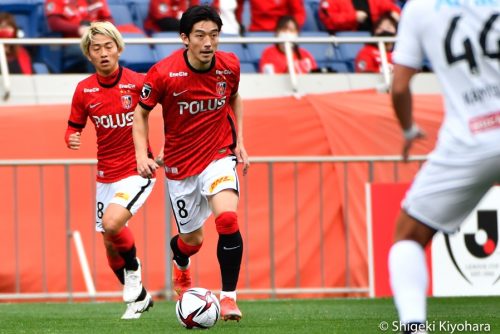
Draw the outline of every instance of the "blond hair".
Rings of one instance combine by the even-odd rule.
[[[119,52],[123,51],[124,47],[125,47],[122,35],[118,30],[111,22],[105,21],[99,21],[97,22],[92,22],[89,28],[83,36],[80,43],[80,47],[84,55],[87,57],[89,56],[89,48],[92,42],[95,35],[100,34],[112,38],[116,44]]]

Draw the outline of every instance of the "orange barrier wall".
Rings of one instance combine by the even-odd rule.
[[[269,258],[270,244],[268,194],[268,171],[265,165],[253,165],[245,181],[242,177],[242,187],[247,186],[247,196],[242,195],[239,214],[242,233],[246,243],[239,287],[253,289],[270,288],[269,272],[272,265],[276,274],[275,287],[300,287],[343,287],[366,287],[368,283],[364,185],[367,179],[368,167],[366,163],[351,164],[347,173],[349,207],[346,213],[343,192],[345,172],[343,163],[324,165],[321,181],[318,165],[299,164],[298,190],[299,226],[295,230],[293,164],[280,164],[274,168],[274,228],[275,262],[271,264]],[[244,101],[245,144],[250,156],[317,155],[323,156],[366,155],[399,155],[403,138],[391,108],[388,95],[369,91],[360,92],[308,95],[298,100],[292,97]],[[58,165],[41,170],[37,167],[0,167],[0,253],[3,259],[0,268],[0,292],[40,292],[46,287],[51,293],[67,290],[65,246],[65,209],[64,169]],[[96,158],[95,135],[91,125],[86,129],[82,137],[83,145],[79,152],[68,150],[63,141],[69,109],[68,105],[0,107],[0,159]],[[100,236],[93,232],[94,168],[78,166],[70,169],[70,215],[71,230],[80,230],[98,291],[120,290],[119,286],[107,266]],[[139,252],[144,264],[144,281],[149,289],[160,290],[165,286],[165,217],[163,176],[160,176],[149,202],[131,222]],[[412,154],[427,154],[433,146],[442,114],[441,96],[415,96],[415,118],[429,137],[416,143]],[[215,252],[217,236],[211,219],[207,224],[205,245],[194,260],[195,284],[219,290],[219,272]],[[158,108],[151,115],[151,141],[155,152],[159,151],[162,132],[161,113]],[[71,285],[76,292],[86,290],[73,246]],[[376,182],[394,182],[394,165],[382,164],[375,167],[374,176]],[[399,180],[409,182],[418,168],[418,163],[409,163],[400,169]],[[14,218],[15,203],[14,198],[18,198],[17,207],[19,214],[16,222]],[[16,288],[15,273],[20,272],[20,286]],[[321,260],[319,246],[320,239],[324,241]],[[46,277],[41,274],[44,263],[48,269]],[[318,227],[321,214],[323,218],[322,231]],[[344,224],[344,214],[349,218],[349,225]],[[320,181],[323,185],[323,194],[318,191]],[[320,213],[319,201],[323,201],[324,207]],[[292,242],[297,234],[299,245]],[[19,239],[16,253],[15,237]],[[18,193],[14,192],[16,182]]]

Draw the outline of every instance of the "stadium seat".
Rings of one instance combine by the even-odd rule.
[[[309,51],[313,56],[317,63],[319,67],[326,67],[330,66],[330,63],[335,60],[335,52],[334,47],[332,43],[303,43],[299,46]],[[326,32],[314,31],[316,32],[308,31],[304,31],[299,35],[302,37],[327,37],[330,35]]]
[[[49,72],[49,70],[46,64],[44,63],[39,62],[35,62],[31,65],[33,65],[33,69],[35,74],[48,74]]]
[[[246,45],[248,53],[249,61],[252,62],[258,69],[258,66],[263,50],[269,46],[273,44],[271,43],[247,43]],[[247,37],[273,37],[275,36],[274,32],[248,32],[244,35]]]
[[[253,63],[249,62],[241,62],[240,65],[240,73],[256,73],[258,72],[256,67]]]
[[[16,22],[20,30],[24,33],[24,37],[38,37],[39,18],[39,4],[34,3],[30,3],[23,1],[21,1],[14,3],[0,1],[0,12],[7,12],[13,14],[16,20]]]
[[[120,58],[120,64],[138,72],[147,72],[151,66],[155,63],[156,59],[153,51],[149,44],[126,44],[125,49]],[[125,33],[121,35],[126,39],[137,38],[144,38],[148,37],[144,34],[136,33]]]
[[[148,15],[149,9],[149,0],[145,1],[145,0],[136,0],[130,2],[130,8],[134,22],[136,26],[142,29],[144,29],[144,23]],[[148,31],[146,31],[146,33],[151,33]]]
[[[220,43],[218,47],[218,51],[219,50],[227,52],[231,52],[237,55],[241,63],[242,62],[246,62],[250,61],[250,60],[247,54],[247,51],[244,45],[239,43],[236,44],[232,43],[228,44]],[[240,37],[239,35],[221,34],[221,38],[223,41],[224,37]]]
[[[251,20],[251,13],[250,2],[249,0],[245,0],[243,5],[242,16],[242,23],[246,30],[249,28]]]
[[[135,23],[131,12],[129,9],[128,5],[124,4],[109,4],[109,6],[115,25],[122,25],[133,24]],[[142,25],[140,27],[142,30]]]
[[[341,60],[347,63],[351,72],[354,72],[354,61],[358,53],[364,45],[364,43],[339,43],[337,46]],[[335,34],[338,37],[368,37],[372,35],[368,32],[364,31],[342,31]]]
[[[170,55],[175,51],[180,50],[178,49],[184,48],[182,44],[178,32],[158,32],[152,34],[152,38],[176,38],[179,42],[175,44],[164,44],[158,43],[154,45],[154,50],[155,60],[158,61]]]
[[[319,29],[317,22],[316,23],[317,19],[313,8],[309,3],[304,3],[304,6],[306,14],[306,19],[303,26],[301,30],[304,32],[309,31],[318,31]]]

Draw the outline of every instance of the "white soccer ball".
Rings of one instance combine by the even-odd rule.
[[[197,287],[196,288],[192,288],[184,292],[176,304],[176,314],[180,324],[189,329],[206,329],[215,325],[220,315],[220,307],[219,302],[215,294],[209,290]]]

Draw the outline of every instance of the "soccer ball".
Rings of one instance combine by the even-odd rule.
[[[192,288],[184,292],[176,304],[176,313],[179,323],[188,329],[198,328],[201,329],[206,329],[215,325],[220,315],[220,307],[218,299],[213,292],[204,288],[195,287],[197,288]]]

